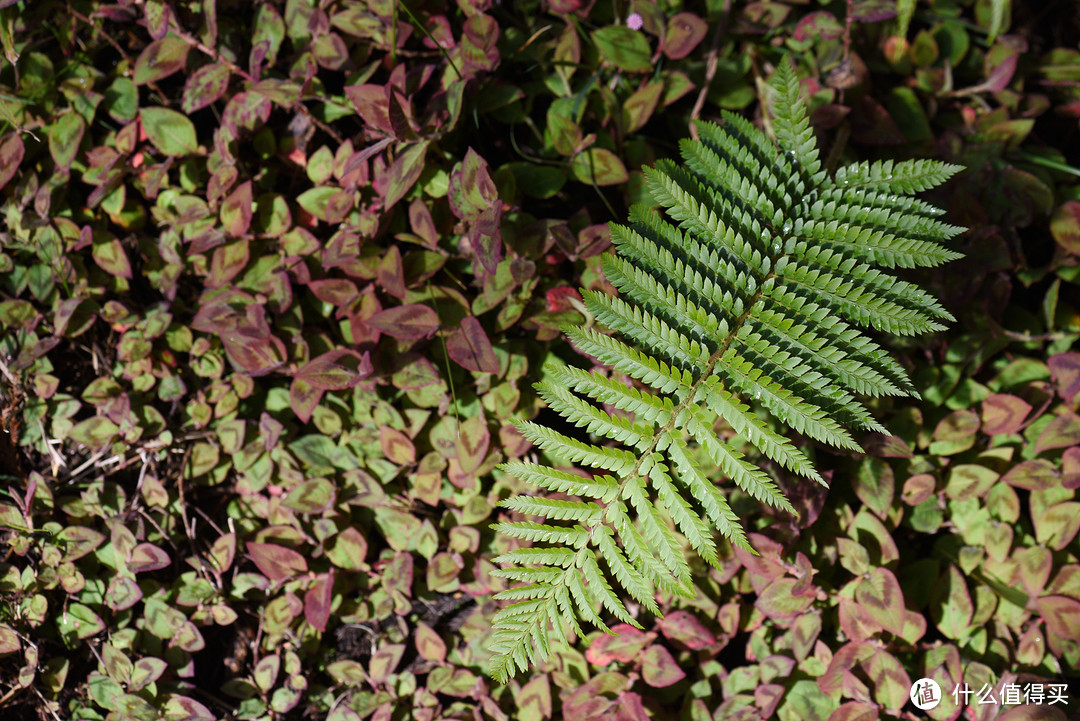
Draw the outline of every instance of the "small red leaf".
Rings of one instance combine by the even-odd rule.
[[[582,300],[580,292],[570,286],[559,286],[549,289],[546,293],[547,309],[551,312],[558,312],[570,310],[574,307],[569,299],[574,299],[578,301]]]
[[[493,373],[498,373],[498,364],[491,343],[479,321],[473,315],[463,319],[459,327],[450,337],[447,341],[447,350],[451,359],[468,370],[476,372]]]
[[[262,574],[274,581],[280,581],[308,571],[308,567],[304,556],[294,550],[279,545],[266,543],[247,542],[246,548],[256,566]]]

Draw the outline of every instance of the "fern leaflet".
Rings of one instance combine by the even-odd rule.
[[[567,629],[581,637],[580,620],[609,632],[600,611],[636,627],[638,620],[617,589],[655,615],[661,613],[657,594],[691,596],[693,583],[683,547],[688,544],[706,563],[718,564],[717,532],[734,545],[749,548],[740,520],[699,459],[708,458],[739,489],[761,502],[791,513],[794,509],[771,478],[716,431],[719,420],[773,462],[814,482],[825,483],[806,455],[777,426],[836,448],[860,452],[855,431],[884,430],[856,396],[916,395],[902,367],[861,330],[869,328],[904,336],[941,330],[953,317],[925,291],[888,273],[894,268],[933,267],[960,257],[940,244],[964,230],[941,222],[939,209],[911,196],[947,181],[960,167],[932,160],[859,162],[829,175],[823,167],[794,69],[784,62],[774,75],[772,116],[777,145],[741,116],[724,112],[724,125],[698,122],[699,140],[682,142],[683,167],[665,160],[645,172],[651,193],[663,211],[633,207],[628,225],[612,225],[615,253],[603,259],[603,269],[620,296],[583,291],[587,311],[622,339],[586,327],[566,331],[576,348],[642,385],[634,388],[597,371],[553,366],[536,388],[549,407],[599,440],[586,443],[529,421],[517,424],[522,434],[551,457],[582,467],[581,475],[518,460],[501,469],[561,497],[517,496],[500,505],[529,519],[495,524],[496,531],[528,545],[494,559],[508,566],[495,574],[522,585],[496,595],[512,603],[494,619],[492,676],[501,681],[550,656],[552,637],[565,643]]]

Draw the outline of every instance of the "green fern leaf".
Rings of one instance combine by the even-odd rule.
[[[520,433],[550,458],[577,465],[569,471],[534,460],[503,463],[500,470],[556,496],[518,495],[499,504],[518,517],[493,524],[493,529],[517,543],[494,561],[504,566],[492,574],[516,584],[495,597],[512,603],[495,614],[490,673],[500,682],[551,656],[553,643],[569,643],[568,631],[582,639],[582,622],[610,633],[605,616],[640,627],[639,610],[659,615],[667,599],[694,595],[687,546],[707,563],[718,564],[724,543],[749,549],[748,538],[723,482],[766,505],[795,514],[772,474],[742,453],[748,447],[782,471],[825,484],[800,445],[811,440],[844,451],[860,452],[859,432],[885,430],[858,397],[917,395],[902,366],[866,334],[869,328],[904,336],[942,330],[953,316],[925,291],[890,274],[894,268],[933,267],[960,257],[944,244],[964,230],[941,221],[942,211],[913,195],[946,182],[960,168],[934,160],[853,163],[830,176],[823,166],[794,68],[783,62],[772,80],[771,122],[776,143],[739,114],[723,112],[723,124],[698,123],[698,140],[680,143],[684,165],[662,160],[645,172],[647,186],[660,211],[634,206],[627,226],[612,224],[613,254],[602,259],[602,269],[619,295],[584,290],[583,303],[597,325],[565,329],[572,345],[611,371],[548,364],[538,397],[581,433],[576,438],[532,422],[518,422]]]

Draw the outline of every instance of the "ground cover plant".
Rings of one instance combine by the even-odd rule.
[[[681,719],[1068,718],[1080,710],[1080,440],[1077,266],[1080,253],[1080,18],[1072,4],[981,0],[806,2],[443,2],[158,0],[0,0],[0,535],[0,711],[6,719]],[[593,445],[607,440],[561,422],[551,399],[565,368],[599,372],[615,386],[636,387],[563,338],[563,326],[609,332],[594,299],[623,291],[604,259],[632,205],[660,206],[641,167],[679,158],[678,138],[708,139],[691,121],[750,126],[783,143],[768,88],[790,64],[826,172],[863,162],[940,161],[966,169],[919,198],[945,210],[944,223],[969,229],[946,244],[962,260],[897,275],[926,289],[957,322],[903,339],[873,334],[908,375],[919,398],[876,397],[865,420],[888,430],[852,434],[862,451],[832,448],[761,413],[759,423],[794,444],[829,485],[809,483],[720,424],[712,428],[782,491],[797,514],[758,503],[692,448],[757,555],[716,534],[714,566],[687,555],[692,599],[662,592],[627,604],[623,623],[597,608],[617,637],[585,628],[527,672],[501,683],[491,648],[503,557],[530,545],[491,528],[537,521],[498,504],[534,489],[502,466],[529,463],[572,473],[521,435],[513,420],[533,421]],[[934,710],[916,711],[908,692],[918,678],[936,679],[946,696]],[[686,528],[672,522],[668,533],[683,554]],[[632,422],[615,404],[607,417]]]

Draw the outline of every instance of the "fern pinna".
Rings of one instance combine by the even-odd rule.
[[[496,523],[499,533],[533,543],[494,559],[509,566],[495,574],[521,584],[495,597],[515,602],[495,615],[491,674],[502,681],[549,655],[551,635],[566,643],[564,625],[581,637],[580,619],[608,632],[598,608],[624,623],[639,626],[613,586],[658,615],[657,592],[691,597],[693,585],[680,534],[706,562],[717,564],[716,530],[736,546],[749,547],[741,523],[714,480],[694,459],[703,452],[736,486],[760,501],[793,513],[791,505],[770,477],[713,430],[719,420],[772,461],[810,480],[825,483],[805,454],[760,413],[795,432],[840,449],[861,450],[850,429],[885,431],[855,396],[916,395],[902,367],[859,329],[868,327],[905,336],[940,330],[952,316],[923,290],[880,270],[938,265],[960,256],[938,244],[964,230],[938,220],[943,211],[910,196],[944,182],[960,168],[934,160],[853,164],[829,176],[822,166],[794,70],[783,62],[773,78],[772,122],[779,147],[741,116],[725,112],[723,126],[698,122],[699,140],[682,141],[683,166],[664,160],[646,171],[649,189],[665,215],[637,206],[630,211],[630,226],[611,226],[616,253],[604,257],[603,270],[621,297],[584,290],[584,304],[595,319],[631,344],[584,326],[566,330],[576,347],[649,390],[641,390],[598,373],[567,367],[548,368],[548,380],[536,386],[549,407],[594,436],[619,443],[586,443],[529,421],[517,424],[523,435],[548,454],[592,470],[583,476],[530,462],[505,463],[502,470],[570,500],[523,495],[503,501],[503,508],[543,520]],[[610,415],[603,405],[629,413]]]

